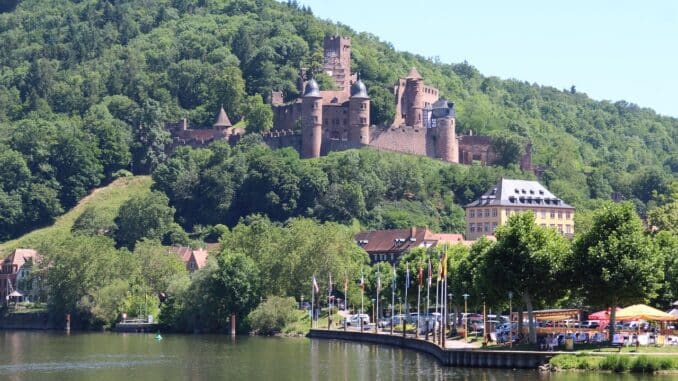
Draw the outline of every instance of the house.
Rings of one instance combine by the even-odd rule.
[[[567,237],[572,237],[574,233],[574,216],[575,208],[567,204],[557,197],[537,181],[506,179],[502,178],[498,183],[479,198],[465,206],[467,225],[466,236],[470,239],[476,239],[482,236],[491,236],[497,227],[505,223],[512,214],[529,211],[535,213],[535,222],[541,226],[556,229]]]
[[[24,249],[20,248],[16,249],[3,260],[0,265],[0,299],[4,303],[8,302],[11,294],[23,301],[36,300],[38,293],[38,288],[33,280],[30,279],[30,274],[33,264],[39,257],[37,251],[30,249]]]
[[[209,254],[207,250],[203,248],[193,249],[189,247],[181,246],[170,247],[169,252],[178,256],[184,263],[188,272],[192,273],[202,268],[206,265],[208,256]]]
[[[463,234],[439,233],[432,232],[426,228],[412,227],[408,229],[398,229],[366,231],[358,233],[355,237],[356,243],[366,251],[369,255],[371,264],[379,262],[388,262],[392,264],[396,264],[404,253],[412,249],[420,247],[427,248],[433,247],[439,244],[458,244],[469,245],[473,242],[465,240]]]

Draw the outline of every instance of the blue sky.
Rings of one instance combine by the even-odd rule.
[[[661,114],[678,117],[678,1],[575,0],[563,1],[473,1],[437,0],[419,1],[392,0],[388,1],[352,0],[333,1],[321,0],[299,0],[299,4],[310,6],[316,16],[345,24],[359,32],[369,32],[390,43],[398,50],[407,51],[429,57],[438,56],[442,62],[454,63],[466,60],[484,74],[533,82],[562,89],[575,85],[577,89],[595,99],[624,100],[654,109]]]

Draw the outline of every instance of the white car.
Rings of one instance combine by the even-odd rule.
[[[370,323],[370,318],[368,314],[353,314],[355,315],[351,315],[347,321],[347,325],[350,326],[360,326],[360,322],[362,317],[363,326],[371,324]]]

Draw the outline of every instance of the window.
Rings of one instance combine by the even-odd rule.
[[[550,216],[551,218],[555,218],[555,211],[553,210],[550,211]]]
[[[497,217],[498,212],[496,208],[494,209],[492,209],[492,215],[493,217]]]
[[[541,212],[541,218],[544,219],[546,218],[546,212],[547,211],[543,210]]]
[[[366,110],[366,104],[362,103],[361,102],[361,107],[360,108],[364,110],[365,108]]]
[[[563,215],[561,211],[559,211],[558,214],[558,219],[562,219]]]
[[[571,219],[571,212],[566,212],[566,219],[569,219],[567,220]]]
[[[541,223],[542,228],[543,227],[546,227],[546,224],[545,223]]]
[[[561,234],[563,231],[563,226],[562,224],[558,224],[558,230]]]
[[[555,224],[550,224],[550,228],[555,228]]]
[[[470,229],[469,227],[470,232],[475,232],[476,228],[475,227],[475,223],[470,223]]]
[[[487,232],[491,231],[490,230],[490,223],[488,222],[486,222],[484,227],[484,231]]]
[[[506,209],[505,211],[505,215],[508,216],[510,215],[510,210]]]
[[[572,233],[571,229],[571,225],[570,224],[566,224],[565,227],[566,230],[565,230],[567,234],[571,234]]]
[[[476,211],[472,210],[469,212],[469,217],[471,218],[475,218],[475,212]]]
[[[496,231],[496,229],[498,225],[495,221],[492,225],[492,231]]]
[[[366,118],[362,117],[360,118],[361,124],[366,124]]]
[[[490,209],[485,209],[485,217],[489,217],[490,215]]]

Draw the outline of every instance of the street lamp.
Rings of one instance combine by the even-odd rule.
[[[468,342],[468,322],[467,303],[468,298],[470,295],[466,293],[462,295],[464,299],[464,303],[465,323],[465,341]]]
[[[509,290],[508,294],[509,302],[509,310],[510,308],[509,315],[509,345],[511,349],[512,347],[512,302],[513,292]]]

